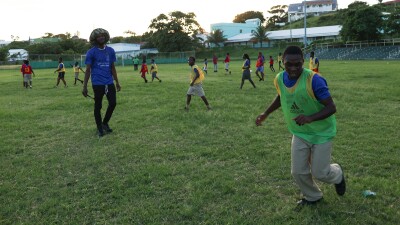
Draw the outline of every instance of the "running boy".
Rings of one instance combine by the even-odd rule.
[[[202,86],[202,82],[204,79],[204,75],[203,71],[200,70],[196,64],[195,66],[195,57],[191,56],[192,57],[189,57],[188,63],[191,68],[190,79],[190,86],[187,92],[187,98],[185,110],[189,112],[190,101],[191,103],[191,97],[192,95],[196,95],[200,97],[204,102],[208,110],[211,110],[211,107],[208,102],[203,88]]]
[[[63,61],[62,57],[59,57],[59,62],[58,69],[54,71],[54,73],[58,72],[57,83],[55,87],[56,88],[57,88],[60,82],[60,80],[62,80],[64,84],[64,87],[68,87],[64,78],[65,76],[65,71],[66,71]]]
[[[271,55],[270,57],[270,61],[269,62],[271,71],[274,72],[275,72],[275,70],[273,66],[274,65],[274,61]]]
[[[260,114],[256,120],[256,125],[260,126],[265,119],[273,112],[281,107],[288,129],[292,134],[291,159],[291,172],[295,182],[299,187],[304,197],[297,202],[298,206],[312,205],[322,200],[323,194],[314,179],[316,179],[322,182],[335,185],[336,193],[340,196],[345,195],[346,187],[345,179],[342,167],[338,164],[330,164],[332,148],[332,140],[336,134],[336,120],[334,114],[336,111],[336,107],[331,96],[325,79],[309,69],[303,69],[304,62],[303,53],[299,47],[295,46],[288,46],[283,54],[283,59],[285,70],[279,73],[275,78],[274,83],[277,90],[277,95],[266,111]]]
[[[158,68],[156,64],[154,59],[151,59],[151,67],[150,72],[152,75],[152,83],[155,77],[160,82],[162,81],[157,77],[158,69]]]

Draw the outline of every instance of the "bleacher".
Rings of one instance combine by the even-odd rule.
[[[315,52],[316,56],[321,59],[342,60],[371,60],[394,59],[400,59],[400,46],[396,45],[389,46],[373,46],[361,47],[357,46],[336,48],[326,48],[316,49]],[[309,53],[305,56],[309,58]]]

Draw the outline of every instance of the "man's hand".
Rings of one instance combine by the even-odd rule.
[[[121,87],[119,83],[116,83],[116,86],[117,92],[121,91]]]
[[[88,96],[88,91],[86,86],[84,86],[82,92],[83,96],[86,97]]]
[[[266,119],[267,115],[264,113],[261,114],[257,117],[255,122],[257,126],[261,126],[263,121]]]
[[[305,125],[303,124],[311,123],[312,121],[312,119],[308,116],[302,115],[300,115],[295,118],[292,119],[295,120],[296,124],[300,126]]]

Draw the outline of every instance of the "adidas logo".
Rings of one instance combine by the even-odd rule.
[[[290,109],[290,112],[293,113],[297,114],[304,113],[304,110],[300,109],[297,105],[296,102],[293,102],[293,103]]]

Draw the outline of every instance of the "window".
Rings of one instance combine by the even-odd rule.
[[[242,29],[240,29],[240,33],[242,33]]]

